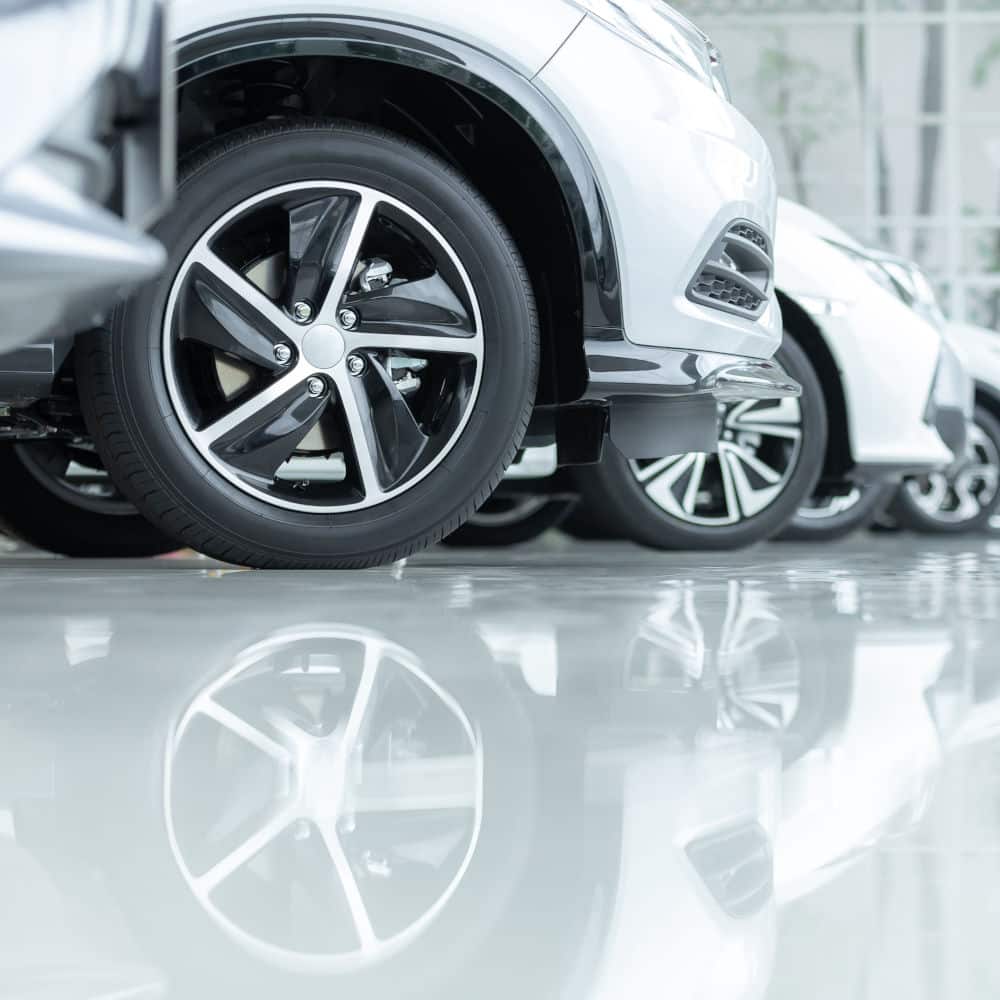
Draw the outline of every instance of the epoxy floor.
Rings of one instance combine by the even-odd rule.
[[[101,565],[10,553],[0,564],[0,998],[268,997],[676,1000],[995,999],[1000,985],[1000,541],[869,536],[826,548],[770,546],[735,555],[667,556],[620,545],[549,540],[522,551],[438,551],[390,569],[355,574],[247,573],[196,560]]]

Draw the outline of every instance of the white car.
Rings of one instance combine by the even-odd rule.
[[[4,141],[0,150],[0,305],[3,317],[0,345],[0,362],[0,439],[7,439],[21,425],[2,410],[28,376],[50,369],[59,350],[50,338],[74,333],[133,285],[155,275],[166,259],[162,246],[142,232],[169,200],[173,183],[172,65],[164,43],[164,0],[37,0],[31,3],[0,3],[0,87],[5,96]]]
[[[745,400],[720,407],[722,438],[717,456],[694,452],[636,461],[609,446],[600,464],[575,470],[572,479],[558,474],[550,482],[551,503],[539,508],[537,496],[524,497],[517,483],[506,489],[464,535],[469,542],[513,537],[514,530],[564,517],[577,490],[583,497],[583,512],[568,525],[570,531],[625,535],[647,545],[664,548],[732,548],[772,537],[829,538],[843,535],[871,519],[905,475],[944,469],[964,452],[972,402],[971,382],[956,352],[943,340],[938,319],[910,289],[910,283],[927,281],[907,262],[864,248],[836,226],[805,208],[780,200],[776,263],[778,295],[784,317],[785,341],[777,357],[804,389],[803,399]]]
[[[966,451],[961,460],[947,469],[908,478],[898,492],[891,506],[890,516],[901,526],[920,531],[938,533],[956,533],[979,530],[990,526],[1000,509],[1000,336],[995,331],[967,324],[949,323],[945,329],[947,340],[962,357],[975,382],[975,409]]]
[[[716,445],[715,401],[795,396],[800,388],[771,360],[782,338],[770,258],[777,196],[772,161],[763,139],[730,103],[720,56],[705,35],[666,5],[640,0],[516,0],[495,8],[454,0],[429,5],[412,0],[183,0],[175,5],[181,180],[176,208],[155,231],[169,251],[165,273],[116,314],[110,328],[76,341],[75,372],[87,427],[112,478],[141,512],[164,533],[216,557],[258,567],[360,567],[402,558],[453,531],[491,494],[525,438],[556,444],[564,462],[592,460],[606,435],[631,457]]]
[[[144,553],[174,547],[123,502],[100,472],[70,386],[74,334],[94,325],[138,283],[153,278],[167,261],[163,246],[145,231],[169,203],[174,184],[174,76],[166,25],[165,0],[39,0],[0,4],[0,90],[5,96],[4,139],[0,152],[0,430],[0,528],[49,548],[86,554],[91,537],[112,535],[122,555],[139,538]],[[150,533],[159,541],[149,548]]]

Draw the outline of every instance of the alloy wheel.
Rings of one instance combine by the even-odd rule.
[[[690,453],[653,460],[630,462],[632,472],[651,500],[667,513],[686,523],[703,526],[732,525],[760,514],[780,497],[794,473],[802,447],[802,410],[797,398],[764,401],[750,400],[725,407],[722,416],[718,454]]]
[[[969,441],[966,461],[954,472],[936,472],[906,479],[904,488],[918,508],[931,519],[950,524],[959,524],[976,518],[993,503],[1000,488],[1000,452],[991,437],[978,424],[969,427]]]
[[[484,360],[483,324],[472,282],[454,250],[424,217],[403,203],[368,187],[317,181],[288,184],[260,193],[233,208],[211,226],[186,255],[172,284],[163,322],[163,361],[169,397],[185,434],[206,463],[240,490],[282,508],[317,513],[367,509],[410,490],[444,460],[463,432],[476,402]]]

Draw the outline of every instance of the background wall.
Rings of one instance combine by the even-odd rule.
[[[775,157],[783,193],[824,213],[862,239],[919,260],[937,281],[950,316],[1000,329],[1000,0],[674,0],[675,5],[709,32],[724,54],[736,103],[767,137]]]

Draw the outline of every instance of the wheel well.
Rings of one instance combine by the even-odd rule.
[[[182,86],[179,96],[178,145],[181,160],[215,138],[242,127],[271,120],[303,118],[334,118],[378,125],[421,144],[460,170],[491,204],[509,230],[524,259],[538,307],[542,338],[542,360],[537,403],[557,403],[579,399],[585,388],[587,372],[583,348],[583,297],[579,250],[568,206],[555,176],[534,138],[505,111],[464,85],[412,67],[361,58],[304,55],[239,63],[196,78]]]
[[[827,450],[822,474],[824,479],[837,480],[844,479],[854,465],[850,442],[846,401],[840,373],[837,364],[818,327],[802,307],[780,290],[777,294],[781,306],[785,330],[805,352],[816,374],[822,388],[828,420],[829,432]]]
[[[977,383],[975,391],[975,404],[984,408],[995,418],[1000,422],[1000,398],[997,394],[981,384]]]

